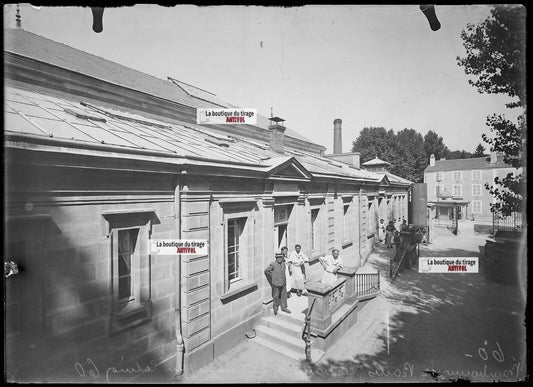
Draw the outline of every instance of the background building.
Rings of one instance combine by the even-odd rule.
[[[495,199],[485,188],[485,182],[492,186],[495,177],[503,178],[509,173],[516,173],[515,169],[503,162],[503,155],[493,152],[490,156],[464,159],[438,160],[432,155],[430,159],[430,165],[424,170],[424,181],[427,185],[427,198],[429,202],[449,201],[450,203],[461,202],[461,211],[460,218],[475,219],[492,219],[492,214],[490,210],[490,204]],[[451,216],[450,207],[439,206],[434,216]]]

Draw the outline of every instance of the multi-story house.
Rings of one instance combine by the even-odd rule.
[[[485,187],[485,183],[492,185],[495,177],[504,178],[509,173],[516,173],[516,169],[503,162],[503,155],[492,152],[490,156],[462,159],[444,160],[436,160],[433,154],[430,158],[430,165],[424,170],[424,181],[427,185],[427,197],[428,203],[438,203],[439,201],[459,203],[459,219],[492,219],[490,205],[495,199]],[[451,216],[450,207],[438,206],[436,210],[435,216]]]

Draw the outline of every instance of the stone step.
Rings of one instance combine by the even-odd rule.
[[[303,313],[299,313],[293,310],[290,311],[293,312],[289,314],[281,311],[281,309],[279,310],[277,315],[275,316],[274,315],[272,310],[271,309],[266,312],[264,317],[272,316],[276,318],[287,322],[293,324],[303,327],[305,320],[305,316]]]
[[[258,336],[252,340],[257,343],[272,350],[284,355],[295,360],[302,362],[306,361],[305,350],[303,349],[296,351],[288,348],[283,345],[266,338],[260,337]],[[324,356],[324,352],[319,349],[311,347],[311,362],[316,363]]]
[[[255,328],[256,330],[257,337],[263,338],[280,345],[285,348],[292,350],[296,352],[300,352],[304,353],[305,345],[304,341],[301,338],[301,336],[296,336],[282,332],[264,325],[260,325]]]
[[[286,333],[294,337],[301,337],[302,330],[303,328],[303,324],[297,324],[296,322],[278,318],[279,314],[276,316],[266,316],[261,318],[261,324],[270,328],[275,329],[284,333]]]

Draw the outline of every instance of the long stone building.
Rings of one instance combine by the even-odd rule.
[[[90,369],[114,366],[147,365],[191,372],[245,339],[243,333],[258,324],[272,298],[263,270],[283,245],[299,243],[310,258],[309,278],[319,280],[323,270],[317,258],[339,248],[346,266],[358,269],[365,261],[376,242],[379,217],[391,218],[391,212],[407,214],[409,181],[368,171],[324,155],[324,147],[306,139],[295,131],[260,116],[257,125],[196,125],[197,108],[232,107],[211,94],[174,79],[159,79],[20,29],[4,29],[4,63],[5,85],[4,131],[5,195],[5,259],[17,264],[20,272],[6,278],[6,333],[5,372],[9,381],[94,381]],[[150,254],[150,239],[207,240],[208,254],[169,256]]]

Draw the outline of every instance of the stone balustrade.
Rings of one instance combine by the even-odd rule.
[[[345,333],[356,321],[357,314],[356,310],[358,302],[355,296],[355,288],[354,279],[355,271],[349,269],[344,271],[344,274],[339,273],[338,279],[333,284],[323,284],[320,282],[308,282],[306,286],[308,293],[308,305],[311,306],[314,300],[316,300],[311,316],[311,334],[314,338],[314,345],[323,350],[327,349]]]

